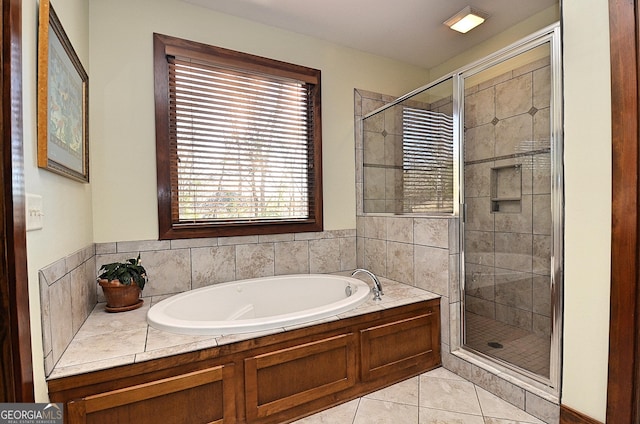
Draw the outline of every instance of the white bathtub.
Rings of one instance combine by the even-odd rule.
[[[220,335],[260,331],[294,325],[321,319],[353,309],[367,300],[370,290],[367,284],[357,279],[345,276],[314,274],[299,274],[251,279],[213,285],[178,294],[153,305],[148,312],[147,321],[153,328],[176,333],[196,335]]]

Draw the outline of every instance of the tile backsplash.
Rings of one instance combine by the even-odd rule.
[[[74,336],[97,302],[105,301],[103,295],[96,282],[98,271],[103,264],[125,260],[139,255],[149,275],[149,282],[142,293],[143,297],[169,295],[213,284],[250,278],[299,273],[330,273],[356,269],[356,229],[306,233],[164,241],[135,241],[100,243],[86,247],[40,270],[41,312],[46,375],[49,375]]]

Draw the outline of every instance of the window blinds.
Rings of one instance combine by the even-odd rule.
[[[402,115],[403,127],[403,212],[408,213],[435,212],[451,213],[453,209],[453,118],[445,114],[422,109],[408,107],[404,106]]]
[[[169,119],[171,179],[173,201],[172,216],[173,223],[239,221],[245,222],[302,219],[313,218],[313,180],[312,176],[313,154],[311,85],[304,82],[177,59],[169,58]]]

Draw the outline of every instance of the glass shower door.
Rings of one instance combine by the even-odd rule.
[[[463,311],[464,347],[543,380],[551,379],[553,312],[552,292],[554,271],[552,266],[555,249],[553,207],[556,197],[551,183],[558,170],[552,165],[556,159],[552,134],[553,121],[551,42],[546,42],[477,70],[462,75],[464,132],[462,157],[464,218],[462,229]]]

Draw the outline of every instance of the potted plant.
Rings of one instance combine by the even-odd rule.
[[[116,262],[102,265],[98,277],[98,282],[102,289],[107,300],[107,304],[105,310],[109,312],[120,312],[127,311],[139,308],[143,303],[140,295],[148,279],[145,268],[141,264],[140,253],[136,258],[132,258],[122,262]]]

